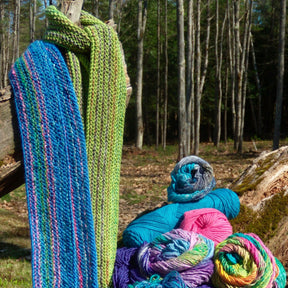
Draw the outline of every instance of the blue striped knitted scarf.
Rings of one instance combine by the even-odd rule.
[[[25,169],[27,199],[31,234],[32,256],[33,287],[98,287],[97,280],[97,263],[95,239],[89,186],[85,140],[81,118],[74,89],[64,59],[55,45],[36,40],[14,64],[9,76],[14,92],[23,148]]]

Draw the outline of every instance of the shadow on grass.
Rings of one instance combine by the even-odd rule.
[[[14,259],[25,258],[25,259],[30,261],[31,259],[31,249],[27,248],[24,248],[20,246],[13,244],[0,241],[0,259],[8,259],[6,258]]]

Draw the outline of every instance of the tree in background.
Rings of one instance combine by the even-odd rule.
[[[210,20],[211,22],[210,13],[210,0],[206,0],[206,34],[204,48],[204,59],[203,68],[202,65],[201,40],[200,41],[201,32],[201,1],[197,0],[197,6],[196,35],[196,72],[195,70],[196,78],[195,104],[195,144],[193,153],[197,156],[199,152],[200,136],[200,130],[201,108],[201,100],[207,72],[208,64],[209,51],[210,33]]]
[[[280,130],[282,110],[283,89],[284,73],[285,48],[285,38],[286,16],[286,0],[281,0],[281,15],[280,19],[279,40],[278,68],[277,79],[277,96],[276,100],[275,119],[274,129],[273,146],[273,150],[277,149],[279,148]]]
[[[185,52],[184,29],[184,6],[182,0],[177,0],[177,18],[178,52],[178,123],[179,153],[178,158],[180,159],[187,155],[186,129],[186,104],[185,81]]]
[[[138,19],[137,38],[138,42],[137,55],[137,83],[136,101],[137,123],[137,135],[136,146],[138,149],[142,149],[143,143],[144,130],[143,119],[142,99],[143,77],[143,44],[146,25],[147,15],[147,0],[138,0]]]

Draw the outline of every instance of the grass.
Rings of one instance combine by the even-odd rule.
[[[0,218],[1,216],[0,226],[0,287],[5,288],[32,287],[31,268],[31,264],[30,260],[31,256],[31,246],[30,242],[28,218],[26,213],[22,213],[26,210],[26,197],[25,188],[24,185],[1,198],[0,199]]]

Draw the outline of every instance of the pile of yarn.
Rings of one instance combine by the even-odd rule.
[[[143,288],[150,287],[165,287],[231,288],[244,287],[267,288],[284,288],[286,283],[286,272],[280,261],[276,259],[258,236],[254,234],[233,233],[232,227],[228,219],[236,218],[240,210],[240,202],[236,193],[231,190],[223,188],[212,190],[215,185],[212,168],[207,162],[196,156],[190,156],[181,160],[175,167],[171,175],[172,182],[168,189],[168,199],[176,202],[157,209],[136,219],[129,224],[123,233],[123,243],[128,247],[138,247],[129,249],[134,249],[137,260],[136,266],[140,276],[146,278],[141,281],[134,281],[128,276],[125,283],[115,287]],[[124,265],[127,270],[129,265]],[[184,203],[189,198],[188,202]]]
[[[213,175],[213,170],[209,163],[199,157],[195,156],[189,156],[185,157],[178,162],[175,167],[171,174],[171,183],[167,190],[168,194],[168,201],[175,202],[186,202],[197,201],[202,198],[206,196],[213,189],[216,184],[215,179]]]

